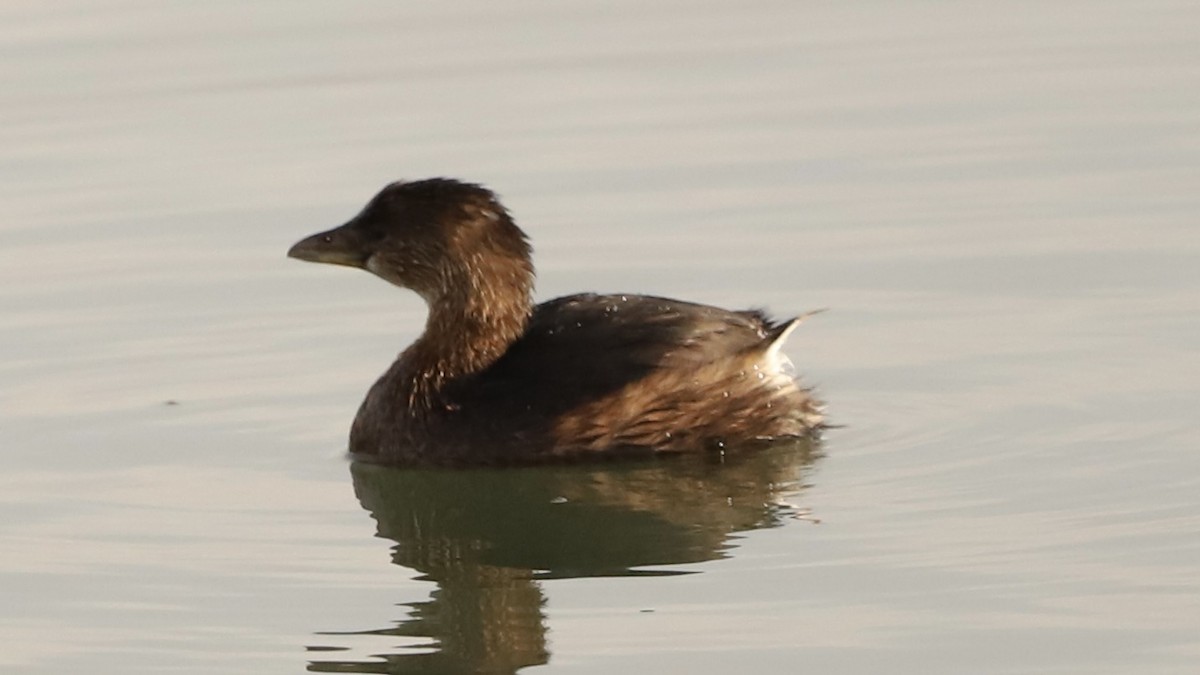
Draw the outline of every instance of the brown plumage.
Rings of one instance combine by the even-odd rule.
[[[779,347],[802,317],[776,324],[759,311],[734,311],[651,296],[580,294],[533,305],[532,294],[534,276],[527,239],[492,192],[478,186],[442,178],[388,185],[349,223],[298,242],[288,254],[299,259],[360,267],[423,296],[430,308],[425,331],[371,388],[351,428],[350,451],[390,464],[474,464],[521,463],[629,452],[682,452],[813,433],[822,424],[819,403],[795,380]]]

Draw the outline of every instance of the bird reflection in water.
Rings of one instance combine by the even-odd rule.
[[[506,673],[549,662],[542,579],[686,574],[668,567],[730,556],[730,536],[736,532],[777,526],[805,515],[786,501],[803,488],[807,470],[820,453],[814,440],[798,440],[745,451],[632,462],[476,470],[396,469],[358,462],[350,464],[357,499],[377,522],[377,536],[394,541],[392,562],[417,571],[438,585],[428,600],[410,604],[409,616],[390,628],[349,633],[324,632],[320,635],[374,635],[401,638],[393,651],[358,661],[316,660],[317,655],[331,657],[342,649],[327,645],[310,647],[309,671],[369,673]]]

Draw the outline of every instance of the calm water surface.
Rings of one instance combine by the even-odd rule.
[[[1191,2],[929,3],[442,3],[104,3],[5,3],[0,17],[0,579],[0,670],[24,673],[508,672],[543,663],[545,672],[1194,673],[1200,658],[1200,189],[1200,7]],[[820,443],[724,458],[505,471],[391,471],[349,464],[343,456],[347,426],[367,386],[422,326],[422,302],[358,271],[300,265],[282,256],[294,239],[344,221],[387,180],[442,174],[483,181],[498,189],[537,245],[541,298],[582,290],[654,292],[729,306],[764,305],[781,314],[831,307],[795,335],[788,351],[843,426]]]

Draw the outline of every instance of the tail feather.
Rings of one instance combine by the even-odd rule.
[[[812,316],[825,312],[828,308],[821,308],[807,312],[768,328],[766,336],[767,342],[766,356],[770,362],[780,358],[780,351],[789,336],[799,325]]]

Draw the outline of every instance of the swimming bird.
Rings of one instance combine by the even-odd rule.
[[[648,295],[583,293],[534,304],[534,274],[529,240],[492,190],[446,177],[388,184],[349,223],[298,241],[287,254],[296,259],[362,268],[393,284],[417,292],[429,306],[425,329],[369,390],[351,427],[349,445],[354,456],[393,465],[456,465],[532,463],[586,457],[702,451],[767,440],[816,434],[822,427],[821,403],[797,379],[781,345],[806,315],[778,322],[759,310],[732,310]]]

